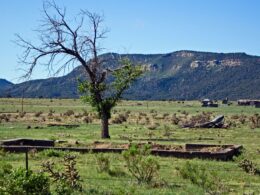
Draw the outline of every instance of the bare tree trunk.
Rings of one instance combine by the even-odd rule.
[[[109,131],[109,123],[108,121],[109,119],[107,114],[103,112],[101,115],[101,138],[106,139],[106,138],[110,138]]]

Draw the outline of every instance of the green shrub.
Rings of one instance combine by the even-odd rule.
[[[84,122],[88,124],[93,122],[93,121],[92,117],[88,116],[85,116],[83,119]]]
[[[6,156],[6,152],[2,147],[0,150],[0,156]]]
[[[238,162],[238,166],[241,168],[247,173],[254,175],[260,175],[260,168],[257,166],[258,165],[251,160],[252,157],[250,153],[249,154],[245,148],[244,148],[240,151],[240,155],[233,158],[233,159],[237,164]]]
[[[163,136],[168,137],[166,138],[170,139],[170,136],[174,133],[171,132],[171,128],[169,126],[165,125],[164,126],[164,132]]]
[[[37,112],[33,115],[36,117],[39,117],[44,113],[41,111]]]
[[[0,164],[0,177],[4,177],[4,175],[9,174],[11,173],[12,169],[12,165],[4,162]]]
[[[255,175],[260,175],[260,169],[257,168],[257,165],[250,160],[248,159],[244,159],[239,162],[239,167],[240,167],[247,173]]]
[[[115,115],[111,120],[111,123],[116,124],[122,124],[122,123],[127,121],[128,115],[126,114],[119,114]]]
[[[51,117],[52,117],[55,112],[55,110],[51,109],[49,109],[48,116]]]
[[[53,180],[52,179],[55,188],[54,189],[57,194],[64,195],[68,195],[73,193],[71,192],[79,191],[83,191],[81,183],[80,176],[76,167],[76,156],[73,156],[68,154],[64,156],[63,163],[64,169],[63,171],[55,170],[53,162],[48,161],[42,164],[43,170],[44,172],[48,173]]]
[[[97,171],[99,172],[103,172],[107,173],[111,176],[115,177],[124,176],[126,175],[125,172],[118,167],[114,168],[116,167],[111,167],[110,162],[110,160],[109,155],[108,155],[101,153],[97,153],[99,154],[95,154],[95,158],[97,163]]]
[[[5,177],[6,175],[11,173],[12,169],[12,165],[8,164],[9,163],[2,162],[0,165],[0,194],[4,193],[2,192],[4,184],[5,184]]]
[[[19,112],[19,117],[22,118],[26,115],[26,112]]]
[[[72,110],[67,110],[64,114],[64,116],[69,116],[74,115],[74,111]]]
[[[149,145],[144,145],[143,147],[139,148],[138,149],[137,145],[132,145],[128,150],[123,152],[123,156],[126,162],[127,167],[132,176],[137,179],[138,184],[145,183],[151,183],[151,182],[155,177],[157,175],[160,168],[158,161],[157,161],[151,156],[150,155],[150,149]]]
[[[73,190],[74,192],[73,188],[71,188],[65,180],[60,180],[55,183],[55,188],[54,190],[57,195],[69,195],[73,194]]]
[[[97,164],[97,171],[100,172],[105,172],[109,173],[110,169],[110,161],[108,156],[102,153],[99,153],[95,155],[95,157]]]
[[[22,195],[46,195],[50,194],[50,190],[49,179],[42,173],[35,173],[30,170],[28,172],[24,169],[22,168],[18,168],[20,169],[12,170],[9,174],[5,174],[4,179],[4,181],[0,189],[0,194]]]
[[[251,127],[252,129],[259,128],[260,128],[260,116],[257,112],[257,114],[252,115],[254,116],[249,117],[249,119],[251,123]]]
[[[211,173],[207,170],[205,166],[198,166],[200,165],[194,163],[186,162],[184,166],[180,169],[179,170],[180,175],[185,179],[192,181],[190,182],[204,189],[206,193],[211,194],[222,194],[226,192],[226,188],[217,176],[215,172],[211,172]]]
[[[177,117],[176,113],[174,113],[171,118],[172,119],[170,119],[172,124],[174,125],[178,125],[180,121],[180,118]]]
[[[49,149],[45,150],[41,152],[44,156],[51,157],[60,157],[64,156],[64,152],[62,151],[52,149]]]

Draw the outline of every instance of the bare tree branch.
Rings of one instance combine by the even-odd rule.
[[[53,72],[57,73],[69,66],[72,62],[74,64],[76,60],[84,67],[93,83],[98,82],[104,82],[104,74],[102,68],[102,63],[99,61],[98,54],[101,48],[98,47],[98,40],[105,38],[105,34],[107,31],[99,29],[103,20],[103,18],[97,14],[86,11],[81,11],[79,15],[79,20],[74,28],[67,22],[66,15],[66,9],[61,9],[53,2],[44,2],[43,9],[44,19],[41,25],[36,31],[39,35],[40,42],[39,46],[33,44],[29,41],[23,39],[20,35],[16,35],[17,39],[16,43],[25,50],[20,58],[21,63],[29,65],[29,68],[24,77],[30,77],[37,64],[43,64],[39,61],[45,61],[44,65],[48,67],[49,72]],[[91,26],[92,35],[82,29],[86,27],[85,18],[87,18],[89,23]],[[68,56],[67,61],[59,60],[57,62],[57,58],[65,59],[61,55]],[[55,65],[59,65],[57,71],[53,71]],[[50,9],[52,9],[56,15],[51,15]],[[97,78],[100,81],[96,81]],[[90,60],[88,64],[88,60]]]
[[[82,66],[86,72],[89,80],[81,85],[82,90],[85,94],[86,89],[90,95],[88,99],[91,105],[96,108],[101,118],[102,124],[102,138],[109,138],[108,127],[108,120],[111,115],[111,110],[115,105],[117,101],[121,98],[123,91],[128,88],[130,84],[139,74],[137,70],[131,66],[130,62],[126,61],[126,67],[122,67],[117,70],[112,70],[104,66],[106,60],[99,56],[99,54],[103,49],[99,44],[105,37],[107,30],[102,28],[103,17],[95,13],[91,13],[87,11],[81,10],[80,14],[72,21],[67,19],[66,14],[66,9],[59,8],[53,1],[51,2],[48,1],[43,4],[43,13],[44,17],[40,25],[36,31],[38,35],[39,45],[34,44],[18,35],[16,35],[17,39],[16,43],[24,50],[20,58],[20,62],[29,66],[23,78],[29,78],[36,66],[41,65],[45,66],[51,75],[51,73],[57,74],[63,70],[64,72],[68,68],[76,63]],[[115,89],[111,91],[114,96],[108,97],[106,95],[106,90],[110,88],[107,84],[107,78],[109,73],[116,77],[114,85]]]

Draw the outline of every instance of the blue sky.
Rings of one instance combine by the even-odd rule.
[[[67,15],[73,17],[81,9],[86,9],[92,12],[96,12],[104,15],[105,19],[104,24],[110,31],[107,35],[107,39],[103,43],[103,47],[105,47],[107,52],[130,53],[166,53],[178,50],[190,50],[220,52],[244,52],[254,55],[260,55],[260,0],[149,0],[55,0],[58,5],[67,7]],[[42,0],[11,0],[7,1],[1,1],[0,8],[1,17],[0,18],[1,29],[0,33],[0,51],[1,55],[0,60],[0,65],[1,69],[0,78],[4,78],[16,83],[21,81],[18,78],[24,73],[18,69],[23,68],[23,64],[18,64],[18,57],[21,53],[21,49],[12,42],[15,38],[14,34],[17,33],[33,42],[37,41],[36,33],[33,30],[37,28],[42,17]],[[34,71],[33,78],[44,78],[48,76],[48,72],[40,67]]]

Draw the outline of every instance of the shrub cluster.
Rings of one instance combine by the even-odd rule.
[[[249,119],[251,122],[251,127],[252,129],[259,128],[260,128],[260,115],[258,114],[254,114],[254,115],[249,118]]]
[[[74,111],[72,110],[68,110],[62,115],[67,116],[69,116],[74,115]]]
[[[55,192],[60,195],[68,194],[72,194],[75,190],[80,192],[83,190],[80,178],[80,176],[76,167],[76,156],[70,155],[65,155],[63,161],[64,170],[62,171],[55,170],[55,166],[53,162],[48,161],[42,164],[43,170],[44,172],[48,173],[53,180],[52,180],[55,187]]]
[[[41,111],[37,112],[33,115],[36,117],[39,117],[44,113]]]
[[[206,168],[205,166],[199,165],[194,163],[190,163],[189,161],[187,162],[186,162],[184,166],[181,168],[179,170],[180,175],[185,179],[192,181],[190,182],[204,189],[207,194],[222,194],[226,192],[226,188],[219,178],[216,174],[216,172],[209,172]]]
[[[116,124],[122,124],[122,123],[127,121],[128,115],[126,114],[118,114],[113,118],[111,119],[111,123]]]
[[[99,153],[95,155],[95,157],[97,164],[97,171],[100,172],[105,172],[109,173],[110,171],[110,162],[109,157],[102,153]]]
[[[252,160],[246,159],[244,159],[239,162],[239,167],[240,167],[246,172],[250,174],[256,175],[260,175],[260,169],[257,168],[256,164],[251,161]]]
[[[0,194],[22,195],[31,195],[36,194],[43,195],[47,195],[51,194],[50,191],[50,187],[49,178],[42,173],[32,172],[34,171],[29,170],[28,172],[24,169],[22,168],[14,169],[9,165],[6,164],[1,166],[0,177]]]
[[[123,152],[123,156],[126,162],[126,163],[128,170],[133,177],[137,179],[138,184],[145,183],[150,184],[155,177],[157,175],[160,168],[158,161],[151,156],[150,153],[150,146],[148,145],[144,145],[143,147],[139,147],[136,145],[132,145],[128,150]]]

